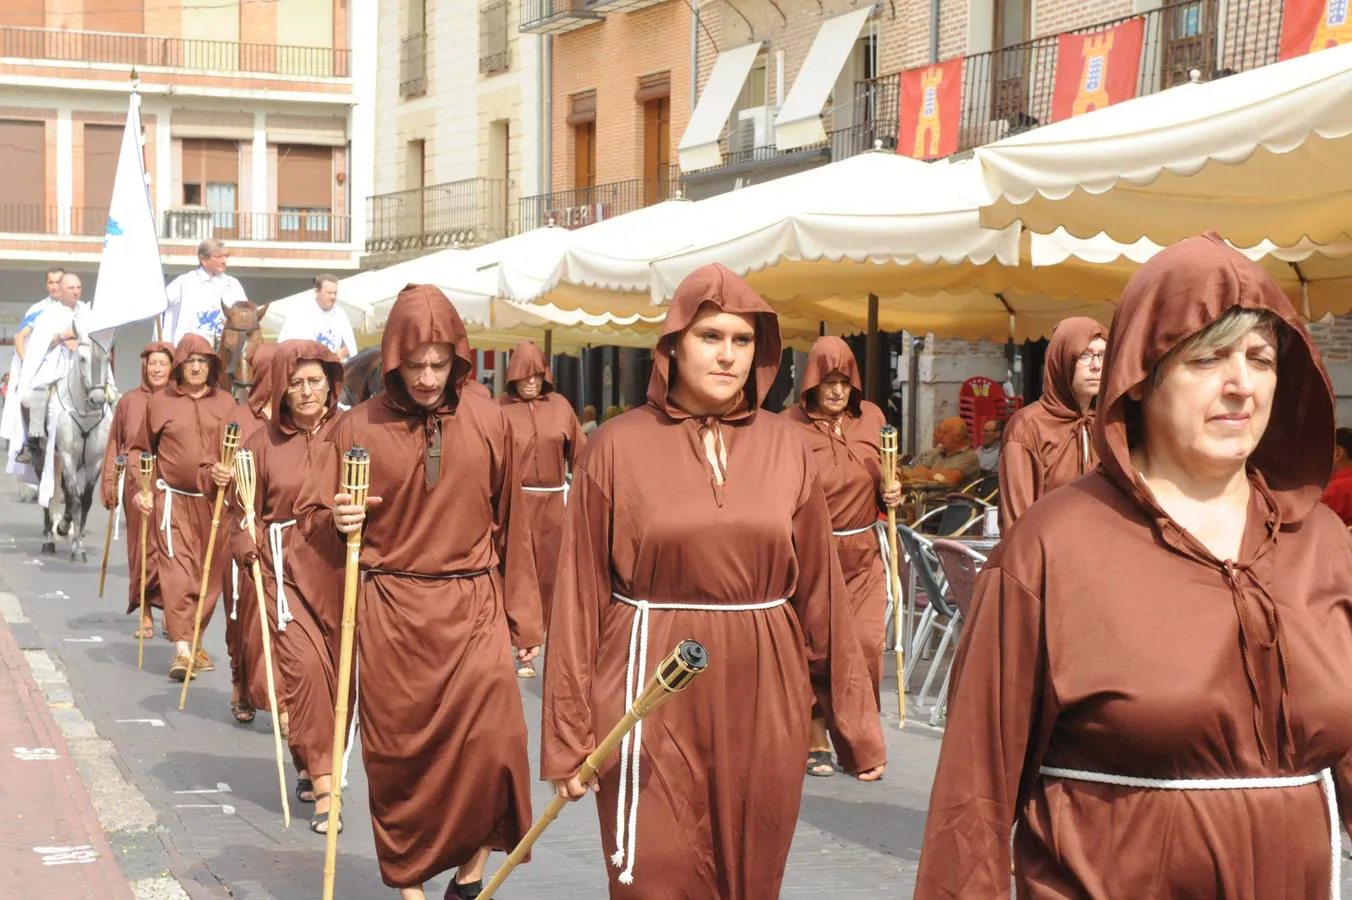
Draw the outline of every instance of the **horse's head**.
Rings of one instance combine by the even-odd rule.
[[[342,402],[349,407],[383,392],[383,372],[380,365],[381,361],[380,346],[364,349],[344,363],[343,396]]]
[[[266,313],[269,304],[258,305],[245,299],[232,305],[220,304],[225,321],[218,342],[217,351],[221,361],[220,387],[231,390],[239,401],[244,402],[255,379],[255,374],[247,371],[247,360],[256,346],[262,343],[261,320]]]
[[[72,327],[76,336],[75,364],[72,368],[79,388],[78,394],[83,396],[84,412],[94,412],[106,406],[112,406],[117,403],[119,396],[113,376],[109,357],[100,344],[92,339],[84,313],[77,310]]]

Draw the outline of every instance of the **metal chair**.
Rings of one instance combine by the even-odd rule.
[[[936,632],[941,630],[938,648],[917,699],[917,706],[923,707],[949,645],[956,634],[961,618],[960,611],[951,604],[944,572],[930,540],[910,527],[898,524],[898,537],[910,559],[913,576],[929,602],[916,629],[915,636],[909,647],[900,690],[906,689],[923,650]]]
[[[962,493],[976,498],[991,506],[997,502],[999,491],[999,474],[990,474],[970,483],[962,489]]]
[[[919,518],[911,527],[929,536],[979,536],[986,511],[991,504],[964,493],[950,493],[946,498],[945,505],[934,509]]]
[[[969,615],[977,576],[986,563],[988,558],[960,542],[937,538],[932,544],[933,551],[938,560],[947,579],[948,592],[959,612],[959,618],[965,620]],[[936,726],[946,717],[946,707],[954,659],[950,659],[930,719],[930,724]]]

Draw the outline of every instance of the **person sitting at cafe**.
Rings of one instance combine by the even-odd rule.
[[[991,418],[984,421],[981,428],[981,446],[975,450],[983,472],[990,473],[998,471],[1003,432],[1003,421],[996,418]]]
[[[977,452],[972,449],[970,435],[966,422],[961,417],[951,417],[940,423],[935,432],[936,446],[918,456],[914,465],[903,470],[903,479],[914,481],[943,482],[959,486],[979,476],[982,468]]]
[[[1337,428],[1333,452],[1333,471],[1321,498],[1322,502],[1333,510],[1347,526],[1352,527],[1352,428]]]

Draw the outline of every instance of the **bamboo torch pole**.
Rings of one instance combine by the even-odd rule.
[[[585,785],[592,779],[600,766],[635,725],[688,686],[707,666],[707,652],[701,644],[692,640],[684,640],[657,666],[657,671],[630,708],[583,763],[577,774],[578,780]],[[528,832],[511,852],[503,866],[495,873],[479,896],[479,900],[489,900],[514,869],[522,862],[544,830],[555,820],[568,801],[557,793]]]
[[[138,671],[142,670],[145,633],[144,624],[146,620],[146,592],[147,562],[150,514],[141,515],[140,530],[140,566],[138,638]],[[139,461],[139,468],[142,495],[148,503],[151,496],[151,483],[155,461],[155,455],[141,454]]]
[[[117,501],[109,511],[108,525],[105,533],[105,537],[99,582],[98,597],[103,599],[112,538],[117,514],[121,504],[121,481],[127,465],[127,459],[126,455],[118,454],[115,460],[115,481],[118,485],[118,494]]]
[[[333,900],[336,872],[337,839],[340,819],[343,775],[342,771],[349,704],[348,697],[351,677],[355,639],[356,602],[359,583],[359,566],[362,532],[358,530],[347,535],[347,545],[334,729],[332,748],[332,783],[325,852],[323,900]],[[369,485],[370,456],[364,448],[354,446],[344,454],[341,491],[351,496],[353,505],[365,506]]]
[[[893,638],[897,684],[899,727],[904,727],[906,720],[906,695],[904,673],[905,650],[903,643],[902,613],[903,609],[896,511],[895,507],[887,509],[887,526],[888,548],[891,559],[890,571],[892,602]],[[898,432],[893,426],[887,425],[880,430],[880,459],[884,489],[891,489],[897,482]]]
[[[204,560],[195,615],[193,638],[190,647],[189,659],[180,698],[179,709],[184,710],[189,685],[193,677],[196,658],[200,643],[202,618],[210,576],[213,555],[227,489],[218,486],[214,503],[212,524]],[[233,459],[240,442],[240,425],[232,421],[226,427],[222,442],[220,463],[228,467],[233,466]]]
[[[280,710],[276,691],[271,646],[271,636],[260,564],[256,556],[251,565],[252,574],[258,606],[269,707],[271,715],[276,761],[284,823],[288,829],[291,820],[283,757],[283,744],[280,731]],[[236,490],[244,512],[244,522],[251,539],[257,547],[258,541],[255,518],[257,483],[256,469],[252,451],[241,449],[235,453],[234,462]]]

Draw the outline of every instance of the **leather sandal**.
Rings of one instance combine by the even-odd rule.
[[[134,633],[133,637],[150,640],[155,638],[155,632],[153,623],[141,625]]]
[[[298,778],[296,789],[296,796],[298,801],[302,803],[311,804],[315,803],[316,799],[314,795],[314,787],[312,779],[306,778]],[[311,795],[309,798],[303,796],[307,793]]]
[[[235,721],[240,724],[250,724],[255,720],[256,714],[256,709],[250,701],[242,699],[231,701],[230,707]]]
[[[819,777],[828,777],[835,774],[835,767],[830,750],[809,751],[806,770],[808,775]],[[824,768],[827,771],[819,771]]]
[[[309,824],[309,829],[314,833],[327,836],[328,830],[329,813],[326,809],[325,813],[317,813],[312,817]],[[323,792],[315,795],[315,802],[331,797],[331,792]],[[343,824],[341,810],[338,817],[338,833],[341,834],[343,830]]]
[[[458,871],[448,886],[442,900],[474,900],[479,897],[483,890],[484,883],[482,878],[474,882],[466,883],[459,883],[454,879],[458,877]]]

